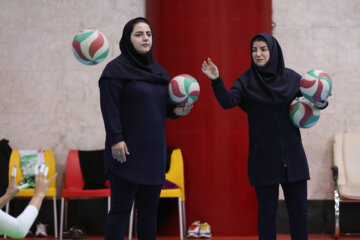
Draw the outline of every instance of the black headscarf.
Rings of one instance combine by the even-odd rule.
[[[267,42],[270,53],[270,59],[263,68],[256,65],[253,59],[251,59],[251,66],[239,79],[240,82],[244,89],[245,95],[250,99],[257,102],[272,104],[283,103],[291,101],[298,92],[300,87],[300,82],[301,76],[294,71],[290,69],[285,68],[282,51],[280,45],[274,37],[266,33],[262,33],[257,35],[252,39],[250,47],[250,54],[254,40],[259,37],[263,38]]]
[[[104,70],[100,78],[100,81],[106,78],[115,78],[127,80],[135,80],[155,82],[162,82],[164,83],[169,81],[169,76],[167,70],[158,64],[153,57],[152,52],[152,46],[149,52],[145,54],[141,54],[136,51],[131,41],[131,34],[133,30],[135,24],[139,21],[147,23],[151,29],[150,24],[146,18],[139,17],[129,21],[124,27],[122,37],[119,44],[121,53],[121,55],[116,58],[109,63]]]

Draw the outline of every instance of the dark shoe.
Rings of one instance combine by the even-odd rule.
[[[80,229],[79,228],[75,228],[72,233],[71,237],[74,239],[82,239],[87,238],[86,234]]]
[[[79,228],[75,227],[71,227],[68,231],[64,231],[63,234],[63,238],[82,239],[87,238],[86,233]]]
[[[72,226],[69,230],[68,228],[68,231],[63,231],[63,238],[71,238],[71,233],[73,228]]]

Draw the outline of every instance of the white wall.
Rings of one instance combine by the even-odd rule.
[[[119,54],[118,42],[122,34],[123,27],[128,20],[135,17],[145,15],[145,0],[139,0],[39,0],[35,1],[21,0],[0,0],[0,129],[0,138],[7,138],[11,147],[15,149],[52,149],[55,155],[58,174],[57,182],[58,190],[62,188],[64,171],[67,153],[69,149],[99,149],[104,148],[105,133],[99,103],[98,79],[107,62]],[[108,38],[110,43],[110,52],[107,58],[101,63],[95,66],[86,66],[77,61],[72,52],[72,42],[74,35],[84,28],[96,28],[103,32]]]
[[[310,166],[311,178],[309,182],[309,199],[332,199],[332,177],[330,169],[332,162],[332,138],[335,132],[360,132],[360,102],[359,98],[360,86],[359,76],[360,56],[360,0],[273,0],[273,21],[277,24],[273,32],[282,47],[286,66],[293,69],[302,74],[311,69],[320,69],[326,71],[331,77],[333,84],[333,95],[329,99],[329,107],[321,113],[320,121],[313,127],[302,131],[303,142]]]

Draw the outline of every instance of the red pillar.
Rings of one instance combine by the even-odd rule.
[[[200,96],[190,115],[176,120],[167,120],[167,142],[169,147],[182,149],[185,164],[186,211],[188,225],[195,220],[207,221],[211,225],[214,236],[256,235],[257,204],[254,190],[249,183],[247,173],[248,141],[248,127],[246,114],[237,107],[230,110],[223,110],[217,102],[211,89],[210,82],[201,71],[201,63],[209,56],[218,67],[227,88],[250,66],[250,39],[259,32],[271,32],[271,0],[147,0],[146,5],[146,15],[152,25],[154,36],[154,55],[157,61],[168,70],[171,78],[178,74],[185,73],[192,75],[197,79],[200,85]],[[162,221],[159,227],[159,235],[178,235],[177,209],[175,208],[166,221]]]

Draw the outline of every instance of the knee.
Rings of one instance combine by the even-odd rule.
[[[132,206],[128,206],[124,205],[125,206],[112,206],[110,210],[109,215],[124,215],[128,216],[130,214]]]

